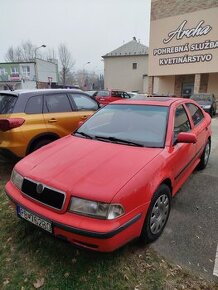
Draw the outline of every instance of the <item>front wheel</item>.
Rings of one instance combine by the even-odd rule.
[[[200,162],[198,166],[199,171],[200,170],[203,170],[207,166],[210,154],[211,147],[211,143],[210,140],[208,140],[203,152],[200,158]]]
[[[160,236],[164,229],[168,219],[171,207],[171,194],[170,189],[166,184],[162,184],[155,192],[151,201],[150,206],[147,213],[140,237],[141,242],[152,242],[158,238]]]

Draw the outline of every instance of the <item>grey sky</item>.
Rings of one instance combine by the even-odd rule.
[[[70,50],[75,61],[75,69],[80,69],[95,70],[99,73],[103,68],[103,63],[101,60],[101,56],[115,49],[121,45],[131,40],[133,36],[140,40],[142,44],[148,45],[149,38],[150,6],[150,0],[0,0],[0,23],[1,29],[0,62],[3,62],[5,54],[9,46],[17,46],[23,41],[29,40],[36,45],[46,44],[47,48],[57,50],[59,43],[65,43]],[[46,49],[40,48],[41,52]]]

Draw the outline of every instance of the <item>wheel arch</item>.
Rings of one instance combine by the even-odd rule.
[[[54,133],[50,132],[45,132],[47,133],[42,133],[37,135],[33,138],[31,140],[29,143],[26,151],[26,155],[30,153],[31,151],[31,149],[34,145],[35,144],[40,141],[47,138],[47,139],[51,139],[49,140],[54,141],[60,138],[60,136]]]

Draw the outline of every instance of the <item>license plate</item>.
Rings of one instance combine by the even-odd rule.
[[[52,233],[52,224],[51,222],[40,217],[19,206],[17,206],[17,212],[18,216],[19,216],[24,219],[41,228],[50,233]]]

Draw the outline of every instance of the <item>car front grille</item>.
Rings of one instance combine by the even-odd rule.
[[[32,180],[25,178],[24,179],[22,186],[22,192],[26,195],[35,200],[50,207],[60,210],[62,209],[65,199],[65,193],[49,187],[43,184],[38,183]]]

